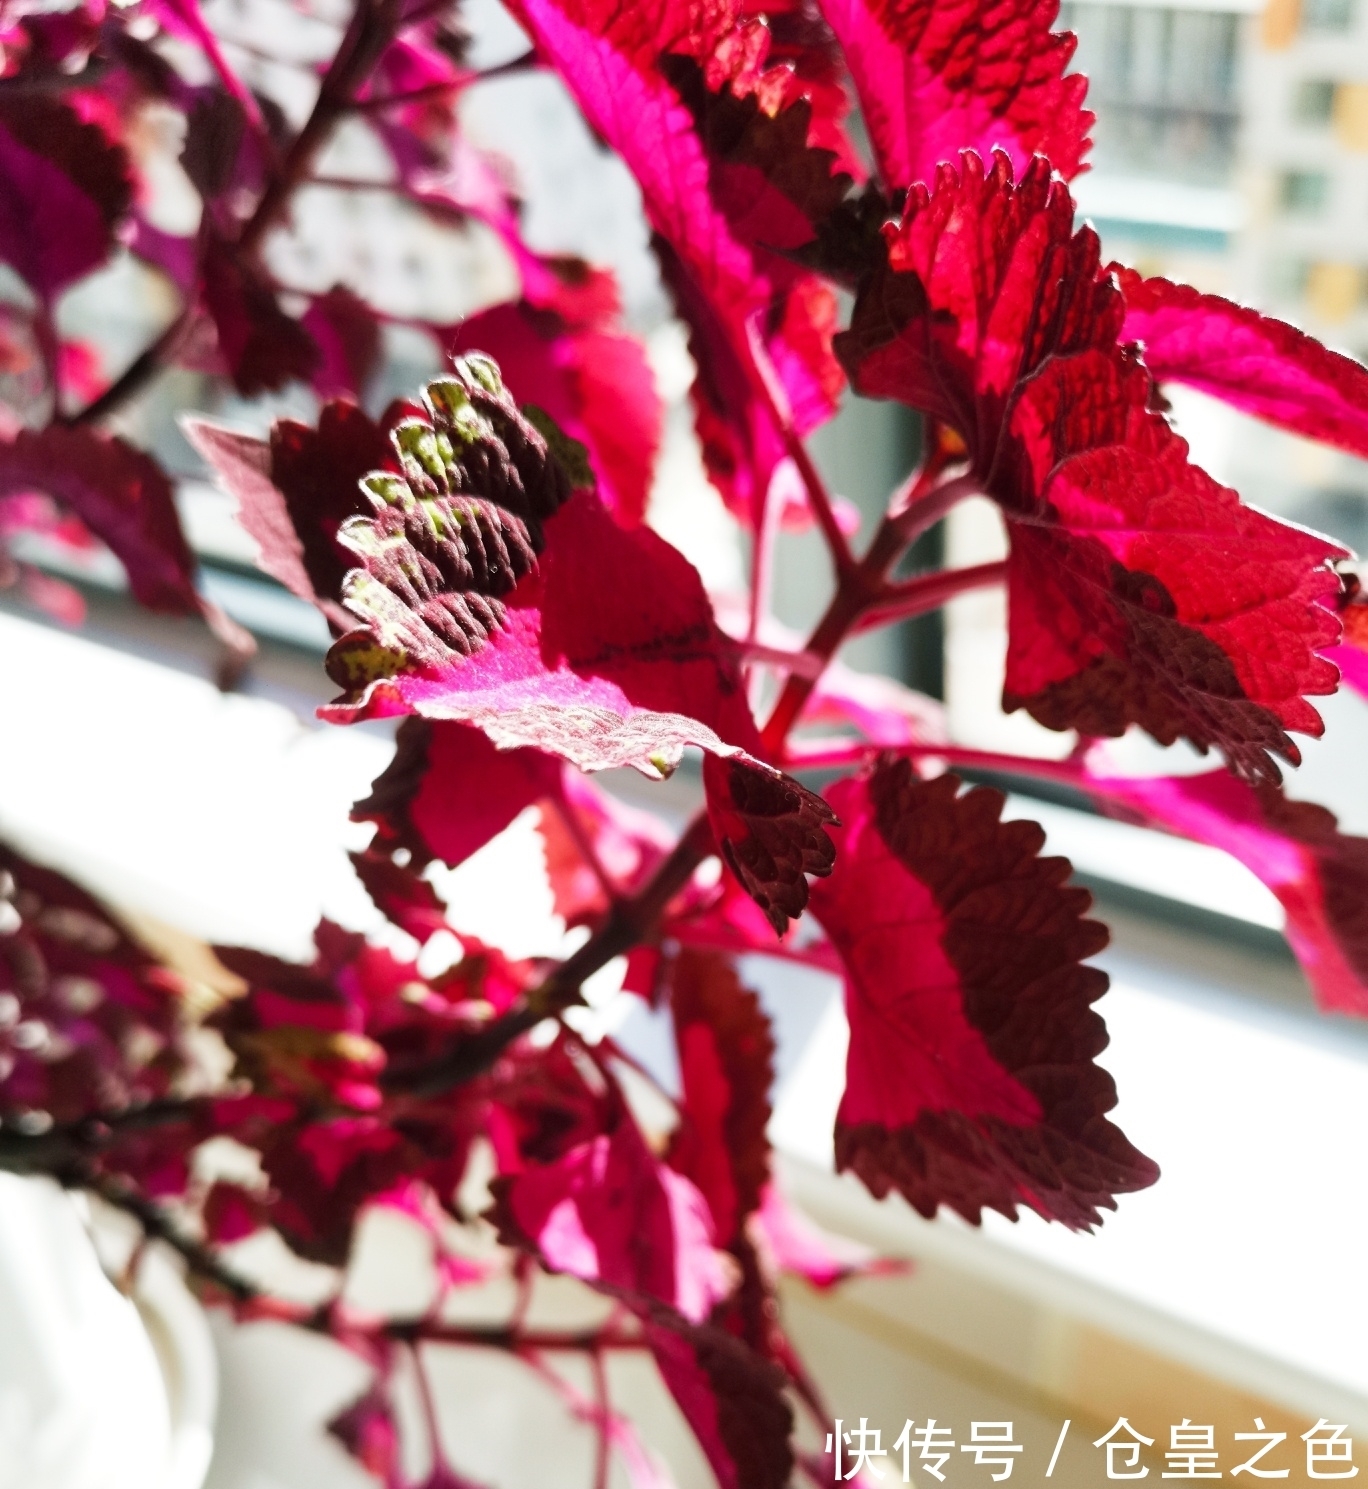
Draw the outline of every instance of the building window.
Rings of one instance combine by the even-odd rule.
[[[1303,79],[1296,86],[1293,102],[1293,113],[1296,121],[1307,124],[1320,125],[1329,123],[1333,113],[1335,94],[1335,82],[1322,79]]]
[[[1289,171],[1283,177],[1281,187],[1281,205],[1287,212],[1302,215],[1311,215],[1323,210],[1329,198],[1329,176],[1322,172],[1308,171]]]
[[[1088,101],[1098,114],[1094,163],[1099,171],[1217,185],[1226,183],[1233,160],[1239,113],[1237,65],[1240,16],[1167,4],[1064,0],[1058,24],[1078,34],[1075,66],[1090,77]]]
[[[1347,31],[1352,27],[1354,19],[1355,0],[1302,0],[1302,24],[1304,29],[1314,31]]]

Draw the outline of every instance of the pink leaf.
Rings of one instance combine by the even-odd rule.
[[[958,169],[941,168],[933,190],[913,188],[901,226],[889,235],[888,264],[866,283],[839,349],[860,392],[903,400],[951,426],[967,443],[972,475],[1001,507],[1008,529],[1009,644],[1004,704],[1027,709],[1046,726],[1112,736],[1137,722],[1165,744],[1182,735],[1202,750],[1216,744],[1235,768],[1251,778],[1278,778],[1272,755],[1299,760],[1289,729],[1319,735],[1322,721],[1304,696],[1334,691],[1334,668],[1316,653],[1335,641],[1336,545],[1255,511],[1188,461],[1186,445],[1151,407],[1152,384],[1142,364],[1118,343],[1125,309],[1119,290],[1099,266],[1097,239],[1089,227],[1073,233],[1073,202],[1043,161],[1032,165],[1018,186],[1001,153],[987,172],[976,156],[965,154]]]
[[[1064,75],[1076,45],[1072,35],[1050,32],[1058,13],[1058,0],[822,0],[822,11],[844,46],[885,185],[890,191],[933,180],[938,165],[971,148],[986,158],[994,148],[1006,151],[1018,171],[1024,170],[1034,155],[1043,154],[1068,179],[1080,172],[1094,116],[1082,107],[1088,82],[1081,74]]]
[[[1330,1011],[1368,1016],[1368,840],[1339,832],[1334,815],[1317,805],[1291,800],[1271,784],[1247,785],[1220,771],[1176,778],[1085,777],[1081,784],[1097,793],[1101,804],[1118,814],[1224,850],[1244,864],[1275,894],[1286,912],[1286,935],[1321,1005]]]
[[[730,1290],[732,1277],[714,1247],[708,1206],[692,1183],[653,1158],[634,1122],[624,1112],[610,1131],[574,1148],[551,1164],[532,1164],[497,1181],[495,1217],[504,1241],[532,1248],[547,1267],[640,1298],[660,1300],[693,1322],[701,1321]]]
[[[844,102],[838,91],[816,87],[793,66],[766,67],[770,43],[765,27],[743,20],[740,8],[725,4],[707,8],[677,2],[646,10],[616,10],[593,0],[519,0],[514,12],[573,92],[593,128],[621,155],[641,186],[648,218],[662,245],[666,277],[696,343],[719,338],[738,371],[739,406],[705,393],[704,403],[745,426],[744,408],[756,400],[753,331],[780,378],[800,432],[833,412],[841,376],[829,352],[830,293],[781,256],[816,241],[816,224],[835,210],[850,181],[837,167],[837,153],[815,142],[836,139],[836,116]],[[771,451],[744,448],[743,461],[723,488],[731,500],[763,501],[772,471]],[[695,357],[705,378],[714,378],[716,358]],[[764,443],[745,427],[735,431],[743,447]],[[814,314],[828,332],[814,331]],[[705,451],[716,444],[705,430]]]
[[[868,1247],[842,1236],[826,1233],[787,1200],[774,1181],[768,1182],[753,1220],[762,1254],[774,1269],[800,1276],[816,1288],[825,1291],[851,1276],[889,1275],[908,1271],[909,1264],[879,1259]]]
[[[387,1485],[397,1485],[400,1463],[399,1437],[387,1389],[378,1381],[327,1423],[327,1430],[364,1469]]]
[[[532,749],[497,750],[483,733],[464,724],[412,717],[400,724],[394,759],[373,784],[371,795],[353,807],[352,820],[375,822],[378,829],[374,845],[387,853],[406,848],[410,862],[420,869],[435,858],[454,868],[503,831],[524,809],[542,797],[560,794],[561,765],[550,756]]]
[[[37,93],[0,107],[0,261],[9,264],[43,301],[51,302],[64,288],[94,270],[107,258],[113,246],[115,226],[130,207],[132,196],[131,165],[123,147],[110,141],[97,125],[86,123],[66,104]]]
[[[1004,797],[986,788],[960,795],[953,775],[921,783],[906,761],[883,762],[868,777],[843,780],[827,794],[843,819],[835,872],[813,888],[813,908],[845,961],[850,1044],[836,1136],[837,1166],[854,1169],[877,1196],[896,1188],[926,1217],[944,1203],[977,1224],[985,1206],[1013,1217],[1021,1203],[1077,1229],[1099,1222],[1099,1207],[1114,1208],[1113,1195],[1152,1184],[1158,1172],[1103,1116],[1116,1102],[1112,1078],[1092,1061],[1107,1043],[1104,1026],[1090,1006],[1106,990],[1106,975],[1081,963],[1105,944],[1105,928],[1083,918],[1090,899],[1085,891],[1066,887],[1068,861],[1036,857],[1045,837],[1034,823],[998,821]]]
[[[1217,296],[1159,278],[1146,278],[1123,266],[1112,264],[1127,305],[1122,337],[1141,343],[1145,362],[1156,379],[1181,382],[1295,433],[1368,457],[1368,370],[1285,323]]]
[[[669,968],[669,990],[682,1083],[681,1119],[669,1149],[669,1164],[692,1180],[708,1202],[715,1236],[727,1246],[740,1238],[746,1218],[756,1209],[769,1175],[769,1145],[766,1137],[775,1045],[769,1022],[756,995],[742,984],[730,961],[717,954],[684,949]]]
[[[153,459],[122,440],[86,428],[52,425],[39,432],[22,430],[0,445],[0,498],[37,491],[55,498],[114,553],[126,571],[133,596],[148,609],[165,613],[203,616],[225,642],[240,654],[250,654],[253,644],[249,636],[195,591],[195,562],[180,526],[170,481]]]
[[[360,398],[379,364],[381,350],[380,326],[374,311],[354,293],[343,285],[336,285],[324,295],[316,297],[300,324],[318,349],[319,358],[312,375],[313,388],[322,398],[345,396]]]

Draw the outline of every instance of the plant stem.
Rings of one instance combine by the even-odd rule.
[[[398,0],[358,0],[352,18],[323,79],[310,116],[291,145],[281,167],[262,196],[237,240],[239,253],[251,255],[285,211],[293,193],[304,180],[316,156],[338,122],[351,109],[355,96],[397,31],[401,10]]]
[[[960,594],[1002,583],[1006,579],[1007,567],[1005,560],[927,575],[890,587],[884,598],[867,608],[851,628],[855,634],[908,619],[940,608]]]
[[[304,182],[313,161],[397,30],[400,12],[399,0],[357,0],[356,8],[322,82],[313,110],[242,230],[235,246],[239,255],[251,255],[285,211],[294,192]],[[195,320],[195,306],[191,302],[134,360],[117,379],[84,409],[63,423],[80,426],[102,422],[143,390],[180,349]]]

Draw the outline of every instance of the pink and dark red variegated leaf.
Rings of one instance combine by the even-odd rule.
[[[835,872],[813,888],[813,907],[844,961],[850,1045],[836,1135],[837,1166],[854,1170],[879,1197],[895,1189],[928,1218],[944,1203],[977,1224],[986,1206],[1014,1218],[1021,1204],[1073,1228],[1090,1228],[1117,1195],[1148,1186],[1158,1172],[1105,1117],[1117,1100],[1111,1077],[1093,1061],[1107,1043],[1105,1028],[1090,1006],[1107,990],[1106,974],[1082,963],[1107,941],[1104,927],[1084,918],[1091,896],[1067,885],[1068,861],[1037,857],[1045,835],[1033,822],[1001,822],[1002,794],[982,788],[961,796],[955,776],[920,782],[907,762],[885,760],[868,776],[841,781],[827,793],[842,819]]]
[[[280,388],[292,381],[308,381],[320,361],[319,349],[303,325],[282,311],[269,284],[259,272],[245,264],[219,239],[210,237],[202,258],[202,302],[215,327],[219,354],[236,390],[246,399]]]
[[[742,984],[731,962],[721,954],[684,949],[672,960],[667,975],[682,1087],[680,1121],[671,1143],[667,1161],[694,1183],[707,1201],[718,1243],[729,1247],[740,1239],[747,1217],[756,1210],[769,1176],[769,1145],[766,1137],[775,1046],[770,1024],[756,994]]]
[[[443,338],[449,352],[481,351],[493,357],[524,404],[544,409],[563,431],[586,446],[602,500],[624,525],[633,526],[644,518],[661,437],[662,407],[642,344],[612,327],[616,317],[592,325],[571,325],[555,312],[524,301],[497,306],[466,319]]]
[[[744,19],[738,6],[677,3],[643,9],[606,6],[598,0],[520,0],[514,11],[546,59],[561,73],[593,127],[621,155],[641,186],[648,220],[668,251],[662,256],[667,279],[696,344],[720,337],[740,371],[739,406],[709,394],[698,401],[736,417],[757,398],[754,335],[777,375],[797,429],[804,432],[832,412],[843,381],[829,349],[833,304],[827,292],[786,256],[816,241],[816,225],[838,207],[850,184],[833,151],[815,142],[832,139],[838,125],[834,114],[814,126],[814,107],[838,95],[809,86],[797,68],[765,65],[769,41],[764,28]],[[769,486],[768,451],[743,452],[759,469],[739,468],[733,479],[758,490],[745,514],[752,519]],[[713,452],[719,430],[703,429],[705,452]],[[756,443],[755,432],[741,430],[743,445]],[[707,378],[727,375],[708,367]]]
[[[459,865],[505,829],[523,811],[541,798],[560,795],[562,764],[551,756],[532,749],[499,750],[481,731],[461,723],[409,717],[399,727],[394,758],[373,784],[371,794],[352,809],[352,820],[374,822],[378,828],[373,846],[387,854],[405,848],[411,864],[420,869],[436,858],[451,867]]]
[[[238,505],[238,520],[257,544],[260,567],[297,596],[316,604],[338,631],[350,628],[351,620],[337,599],[353,558],[336,540],[342,523],[369,510],[360,488],[360,479],[374,471],[399,472],[399,459],[385,429],[350,402],[338,400],[324,404],[316,429],[285,418],[274,423],[269,443],[196,418],[182,423],[188,439]]]
[[[794,1418],[784,1394],[785,1372],[721,1328],[707,1325],[696,1326],[657,1310],[645,1319],[645,1331],[657,1368],[703,1450],[721,1489],[786,1489],[794,1467],[790,1435]]]
[[[820,9],[840,40],[857,87],[863,114],[885,187],[892,192],[934,179],[938,165],[971,148],[986,157],[993,149],[1005,150],[1018,170],[1024,170],[1036,154],[1047,156],[1055,169],[1070,179],[1082,169],[1094,116],[1083,107],[1088,81],[1080,74],[1065,74],[1075,48],[1074,36],[1050,31],[1059,11],[1056,0],[823,0]]]
[[[704,757],[703,774],[709,819],[719,852],[741,884],[761,908],[778,936],[783,936],[791,920],[800,916],[808,901],[807,875],[824,876],[831,872],[836,850],[825,829],[837,820],[825,801],[786,774],[743,755],[726,758],[710,753]]]
[[[186,992],[182,979],[158,963],[99,902],[58,873],[33,863],[0,843],[0,892],[3,896],[4,928],[0,936],[0,1112],[7,1120],[33,1113],[63,1125],[97,1115],[110,1115],[168,1096],[191,1067],[186,1038]],[[121,1153],[105,1154],[105,1166],[126,1170]]]
[[[1145,363],[1157,380],[1180,382],[1292,432],[1368,458],[1368,369],[1288,324],[1221,297],[1160,278],[1146,278],[1130,268],[1112,264],[1127,305],[1122,338],[1141,344]]]
[[[491,1214],[505,1243],[531,1250],[549,1270],[565,1273],[635,1299],[660,1301],[698,1324],[730,1290],[732,1279],[724,1258],[714,1249],[711,1219],[705,1199],[687,1178],[654,1158],[630,1115],[623,1111],[610,1130],[570,1150],[550,1164],[530,1164],[495,1181],[496,1204]]]
[[[378,367],[382,350],[380,324],[373,310],[351,290],[340,284],[315,299],[300,323],[317,348],[319,355],[312,374],[313,389],[323,398],[361,397]]]
[[[240,656],[249,655],[255,646],[249,635],[195,590],[196,563],[181,528],[170,480],[153,458],[119,438],[84,428],[52,425],[41,431],[22,430],[0,445],[0,498],[38,492],[52,498],[111,550],[125,570],[133,596],[148,609],[169,614],[202,615],[221,640]]]
[[[1069,192],[1040,160],[1015,184],[1007,157],[997,154],[989,170],[968,153],[957,168],[942,167],[933,190],[913,188],[901,226],[889,233],[888,264],[867,282],[838,347],[860,392],[903,400],[949,425],[967,444],[972,473],[1001,508],[1008,530],[1009,643],[1003,704],[1023,708],[1051,728],[1114,736],[1136,722],[1165,744],[1184,736],[1201,750],[1216,745],[1246,777],[1277,780],[1273,755],[1299,760],[1288,730],[1320,734],[1321,719],[1305,697],[1334,691],[1334,668],[1317,653],[1335,641],[1336,545],[1255,511],[1188,461],[1187,446],[1151,407],[1153,385],[1143,365],[1117,342],[1126,308],[1112,278],[1100,270],[1097,239],[1089,227],[1073,233]]]
[[[1263,782],[1250,786],[1220,771],[1175,778],[1082,777],[1080,784],[1094,793],[1104,810],[1222,849],[1248,867],[1276,896],[1286,912],[1285,933],[1322,1007],[1330,1011],[1368,1017],[1368,839],[1340,832],[1334,816],[1321,806],[1289,799],[1280,788]]]
[[[459,588],[431,557],[423,567],[403,553],[396,556],[393,589],[371,570],[349,576],[343,600],[367,625],[336,644],[329,656],[329,673],[350,690],[346,698],[325,712],[337,721],[410,712],[476,724],[501,748],[535,747],[590,770],[630,764],[650,775],[668,774],[688,744],[726,753],[755,742],[755,732],[732,653],[717,630],[698,574],[679,553],[646,527],[625,532],[590,493],[580,492],[546,524],[546,548],[534,572],[531,547],[512,549],[517,584],[506,586],[501,575],[494,596]],[[382,540],[368,520],[344,528],[344,535],[367,559]],[[434,543],[411,517],[418,554]],[[380,548],[377,567],[390,556]]]
[[[36,92],[0,104],[0,259],[14,270],[43,302],[51,303],[61,291],[105,262],[113,246],[116,226],[132,205],[133,185],[130,160],[123,146],[112,141],[97,124],[85,122],[77,111],[55,97]]]

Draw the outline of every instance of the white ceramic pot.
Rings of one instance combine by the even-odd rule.
[[[49,1182],[0,1174],[0,1489],[200,1489],[210,1461],[218,1374],[206,1319],[167,1259],[151,1252],[140,1266],[134,1299],[123,1296],[105,1276],[74,1199]]]

